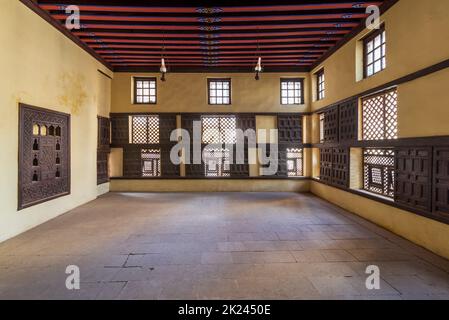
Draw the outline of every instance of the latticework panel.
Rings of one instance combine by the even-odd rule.
[[[369,148],[364,150],[363,156],[364,168],[364,189],[368,191],[390,197],[394,196],[395,175],[394,170],[394,149],[379,149]]]
[[[202,116],[202,143],[206,144],[219,143],[227,143],[232,144],[236,143],[236,116]]]
[[[332,184],[344,187],[349,187],[349,174],[350,164],[349,160],[350,156],[349,148],[334,148],[332,156]]]
[[[449,148],[445,147],[446,148],[441,147],[435,148],[433,161],[434,165],[434,172],[433,195],[433,208],[434,214],[447,218],[449,218]]]
[[[244,131],[251,129],[256,130],[256,119],[255,115],[243,114],[245,115],[237,115],[237,120],[236,127]]]
[[[331,148],[321,148],[320,151],[320,180],[327,183],[331,183],[332,181],[332,163],[333,159],[332,155],[333,153],[333,149]]]
[[[363,140],[374,140],[397,139],[398,135],[397,108],[397,91],[395,89],[372,97],[366,98],[362,100],[363,116]]]
[[[278,135],[279,143],[295,143],[302,144],[302,117],[295,115],[278,115],[277,120]]]
[[[142,149],[141,151],[142,167],[142,177],[160,177],[161,175],[161,150],[159,149]]]
[[[339,134],[339,112],[338,107],[334,107],[324,113],[324,142],[330,143],[334,143],[338,142]]]
[[[28,106],[20,104],[19,129],[19,191],[18,189],[19,202],[18,207],[21,209],[70,193],[70,115]]]
[[[432,147],[422,148],[395,148],[396,165],[395,170],[396,175],[395,192],[395,201],[402,204],[413,208],[427,211],[431,211],[431,187],[432,153]]]
[[[358,111],[357,100],[353,100],[346,102],[339,105],[339,142],[347,142],[356,141],[358,137]]]
[[[111,120],[111,138],[112,142],[110,142],[114,145],[121,145],[128,144],[129,142],[129,117],[126,115],[113,115],[110,120]]]
[[[290,177],[299,177],[304,175],[303,168],[303,149],[301,148],[287,148],[286,151],[287,171],[287,175]]]
[[[159,144],[160,140],[159,135],[159,116],[149,116],[144,115],[140,116],[132,116],[132,144]]]
[[[205,148],[203,152],[204,162],[204,175],[207,177],[230,177],[231,173],[230,170],[230,150],[221,148]]]

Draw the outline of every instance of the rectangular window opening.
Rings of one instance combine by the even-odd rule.
[[[297,78],[299,79],[281,79],[281,105],[299,105],[304,104],[304,79]]]
[[[156,82],[157,84],[156,78],[134,78],[134,104],[156,104],[157,100],[156,87]]]
[[[364,180],[364,185],[363,187],[366,191],[392,198],[394,197],[394,150],[387,148],[365,148],[363,152]]]
[[[231,79],[208,79],[208,99],[210,105],[231,105]]]
[[[289,177],[300,177],[304,175],[303,170],[303,149],[297,148],[289,148],[286,150],[287,168],[287,173]]]

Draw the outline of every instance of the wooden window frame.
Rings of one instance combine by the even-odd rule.
[[[215,106],[225,106],[232,105],[232,83],[231,78],[208,78],[207,81],[208,102],[208,105]],[[211,87],[211,82],[228,82],[229,84],[229,103],[220,103],[222,104],[215,103],[211,103],[211,90],[210,85]],[[225,96],[221,96],[222,98]]]
[[[138,105],[153,105],[157,104],[157,78],[155,77],[133,77],[133,84],[134,88],[133,93],[133,104]],[[150,99],[150,102],[137,102],[137,82],[139,81],[147,81],[151,82],[154,81],[155,85],[155,101],[153,102],[151,102],[151,95],[149,95]]]
[[[317,101],[323,100],[325,97],[325,81],[324,74],[325,76],[324,68],[323,68],[315,74],[316,76],[316,93]],[[323,85],[322,89],[321,90],[321,85]]]
[[[304,78],[281,78],[280,81],[280,103],[283,107],[284,106],[303,105],[305,102],[304,91],[305,93],[304,86]],[[288,104],[290,103],[284,104],[282,102],[282,90],[283,92],[282,85],[283,83],[287,83],[290,82],[298,82],[301,84],[300,93],[301,97],[300,98],[300,102],[298,103]]]
[[[365,79],[375,75],[376,74],[386,69],[386,64],[384,68],[382,62],[382,61],[385,57],[386,60],[386,48],[385,51],[385,55],[382,55],[382,49],[384,37],[382,37],[381,42],[380,49],[381,47],[381,55],[380,59],[381,65],[381,70],[377,72],[374,72],[374,63],[379,60],[374,60],[374,57],[373,60],[373,73],[369,76],[367,71],[368,67],[368,54],[372,52],[373,52],[373,56],[376,48],[373,47],[373,51],[369,52],[367,47],[369,42],[373,41],[376,37],[380,35],[381,37],[385,30],[385,26],[386,25],[382,24],[379,29],[375,30],[367,35],[366,37],[361,40],[363,44],[363,75]],[[386,40],[385,42],[385,47],[386,45]]]

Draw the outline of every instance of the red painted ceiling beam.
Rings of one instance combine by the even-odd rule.
[[[170,65],[173,65],[180,66],[184,65],[189,66],[208,66],[212,67],[231,66],[244,66],[253,67],[252,64],[248,63],[226,63],[222,64],[208,63],[174,63]],[[160,66],[160,62],[158,63],[115,63],[111,65],[115,66]],[[268,63],[263,65],[264,66],[308,66],[312,64],[308,63]]]
[[[256,33],[246,33],[224,34],[220,34],[219,38],[209,39],[201,39],[196,41],[195,43],[201,40],[204,41],[218,41],[222,42],[221,38],[247,38],[270,37],[300,36],[309,36],[320,35],[329,36],[344,35],[350,32],[349,31],[343,30],[332,31],[326,30],[320,31],[294,32],[284,32]],[[166,43],[176,43],[179,41],[192,41],[190,40],[166,40],[160,36],[161,40],[152,40],[130,39],[103,39],[104,42],[121,42],[136,43],[140,42],[153,43],[160,42],[164,39]],[[263,40],[266,42],[272,42],[276,40],[281,40],[281,39],[259,39],[260,43]],[[90,38],[83,40],[86,42],[94,42],[94,38]],[[312,38],[320,40],[322,38]],[[157,41],[155,42],[145,42],[147,41]],[[311,38],[302,38],[306,40]],[[308,41],[314,41],[313,39]],[[231,41],[236,41],[234,40],[228,40]],[[289,39],[282,39],[287,40]]]
[[[129,59],[161,59],[161,55],[154,54],[156,55],[143,55],[139,56],[139,55],[135,56],[125,55],[102,55],[103,59],[112,60],[122,59],[120,60]],[[165,57],[169,62],[173,59],[184,60],[203,60],[208,58],[203,55],[192,55],[190,56],[183,56]],[[264,56],[262,55],[263,59],[280,58],[303,59],[307,56],[299,55],[272,55]],[[217,57],[218,60],[231,60],[245,58],[249,59],[253,58],[253,59],[257,58],[256,55],[240,55],[238,56],[229,56]]]
[[[109,62],[114,63],[130,63],[147,62],[151,62],[160,63],[162,59],[136,59],[134,60],[108,60]],[[226,60],[208,61],[211,63],[222,63],[243,62],[248,63],[257,62],[257,57],[252,59],[244,59]],[[299,59],[264,59],[262,63],[281,62],[293,62],[298,63]],[[206,60],[185,60],[172,59],[164,61],[168,64],[172,63],[185,62],[198,62],[196,63],[205,62],[209,62]],[[309,60],[306,62],[313,62],[316,60]],[[303,62],[306,60],[302,61]]]
[[[269,43],[276,42],[293,42],[316,41],[337,41],[342,38],[338,38],[332,37],[334,38],[312,38],[304,40],[305,39],[275,39],[264,41],[265,39],[232,40],[226,40],[220,41],[220,44],[231,43],[255,43],[262,42],[260,43],[271,42]],[[121,44],[88,44],[92,48],[116,48],[120,49],[120,48],[143,49],[154,49],[161,48],[162,44],[160,41],[159,44],[155,46],[151,45],[143,45]],[[199,48],[198,46],[176,46],[177,49],[194,49]],[[215,47],[219,44],[210,44]],[[207,43],[202,45],[207,46]]]
[[[368,15],[364,13],[344,13],[342,14],[338,13],[336,14],[324,14],[302,15],[292,15],[270,16],[250,16],[242,17],[238,16],[228,17],[218,17],[220,18],[212,17],[201,18],[193,17],[168,17],[146,16],[121,16],[99,15],[85,15],[81,14],[81,21],[99,21],[144,22],[162,22],[185,23],[211,23],[234,22],[278,21],[293,21],[316,20],[347,19],[361,19],[367,17]],[[69,15],[65,14],[54,14],[51,16],[55,19],[65,21]]]
[[[182,51],[164,51],[164,55],[184,55],[182,56],[189,55],[195,55],[208,56],[210,53],[210,56],[215,56],[225,54],[251,54],[255,55],[256,51],[253,50],[236,52],[238,51],[220,51],[206,52],[198,50],[192,50],[188,51],[184,50]],[[97,50],[96,52],[100,54],[104,54],[108,55],[115,54],[157,54],[160,56],[162,52],[159,50],[149,50],[141,51],[135,50],[137,51],[129,50]],[[295,54],[296,50],[265,50],[258,53],[258,55],[263,56],[267,54]]]
[[[332,46],[331,44],[328,44],[324,46],[319,46],[312,44],[306,44],[308,45],[300,44],[296,44],[292,46],[291,44],[273,44],[271,45],[260,45],[259,48],[263,50],[266,49],[271,49],[292,48],[292,47],[299,48],[307,48],[307,49],[300,50],[296,50],[299,52],[303,51],[304,52],[326,52],[328,48]],[[227,45],[225,46],[219,46],[220,49],[251,49],[255,50],[258,48],[257,45]],[[177,47],[173,47],[171,48],[175,48]]]
[[[270,25],[242,25],[220,26],[218,31],[231,30],[258,30],[283,29],[296,29],[319,28],[329,28],[332,30],[340,28],[352,28],[357,27],[360,23],[348,22],[331,22],[329,23],[318,23],[296,24]],[[78,36],[96,36],[119,37],[161,37],[162,33],[155,33],[151,34],[145,33],[130,33],[108,32],[97,32],[75,31],[74,34]],[[203,34],[186,34],[164,34],[164,38],[179,37],[199,37]],[[161,25],[159,26],[154,26],[154,30],[164,30],[164,28],[168,26]],[[192,30],[198,31],[201,28],[197,26],[186,26]]]
[[[232,13],[255,12],[273,12],[294,11],[317,10],[344,9],[354,9],[365,8],[370,5],[379,5],[383,2],[378,1],[366,2],[358,1],[360,2],[334,3],[308,4],[286,5],[255,6],[217,7],[208,8],[186,7],[148,7],[126,6],[85,5],[78,5],[81,11],[113,12],[152,13],[197,13],[201,14],[216,13]],[[58,4],[41,4],[40,7],[46,10],[64,10],[68,5]],[[77,4],[75,0],[73,4]]]

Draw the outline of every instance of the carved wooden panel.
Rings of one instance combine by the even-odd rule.
[[[337,106],[330,109],[324,113],[324,142],[333,143],[338,142],[339,136],[339,111],[338,106]]]
[[[170,115],[160,114],[159,117],[159,127],[160,143],[163,144],[169,144],[174,143],[170,141],[170,136],[172,132],[173,131],[177,129],[176,115]]]
[[[114,145],[121,145],[128,144],[129,142],[129,116],[127,115],[115,115],[111,117],[111,127],[112,131],[111,137],[113,146]]]
[[[170,158],[171,148],[172,150],[172,145],[166,144],[168,145],[163,145],[161,148],[161,159],[162,173],[162,177],[179,177],[180,175],[180,166],[178,165],[173,164]]]
[[[18,206],[19,210],[28,207],[65,195],[70,194],[70,115],[49,110],[20,104],[19,127],[19,165]]]
[[[445,218],[449,218],[449,147],[439,147],[434,149],[434,157],[433,161],[434,165],[433,196],[433,210],[434,214],[445,217]]]
[[[242,115],[237,115],[237,120],[236,127],[244,131],[248,130],[246,129],[251,129],[256,130],[256,118],[254,114],[240,114]]]
[[[395,149],[395,190],[394,194],[396,202],[409,207],[426,211],[431,211],[431,186],[432,164],[432,147],[412,148],[401,147]]]
[[[302,144],[302,117],[297,115],[278,115],[277,120],[278,135],[279,143],[293,143]]]
[[[320,151],[320,180],[327,183],[332,183],[332,163],[333,159],[332,155],[333,153],[333,149],[331,148],[321,148]]]
[[[358,138],[358,110],[357,99],[340,104],[339,107],[339,142],[347,142],[356,141]]]
[[[135,145],[126,145],[123,149],[123,175],[126,177],[135,178],[142,177],[142,147]]]
[[[349,148],[334,148],[332,152],[332,184],[344,187],[349,187],[349,175],[350,165],[349,161],[350,157],[350,153]]]
[[[109,181],[109,175],[108,158],[110,151],[110,136],[111,138],[110,131],[111,133],[110,126],[110,119],[103,117],[98,117],[98,134],[97,157],[97,183],[98,185]]]
[[[248,150],[245,145],[244,151],[239,149],[234,146],[233,159],[232,163],[230,166],[231,176],[234,177],[249,177],[249,171],[248,154]],[[237,164],[237,160],[238,158],[243,159],[244,163]]]

